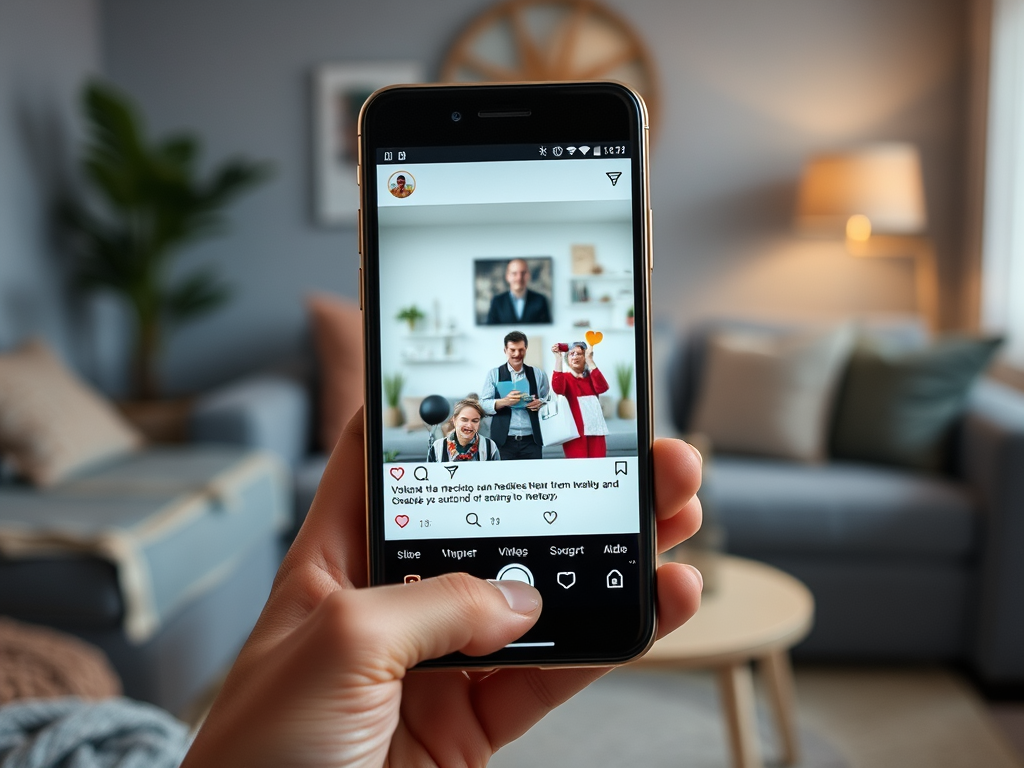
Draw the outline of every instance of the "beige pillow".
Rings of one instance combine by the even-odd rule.
[[[422,419],[419,412],[420,405],[425,398],[421,396],[416,397],[412,396],[401,397],[401,406],[403,413],[406,431],[427,430],[427,425]]]
[[[826,460],[828,436],[838,381],[851,353],[854,341],[853,327],[844,326],[829,333],[774,335],[738,332],[722,332],[709,338],[702,383],[694,413],[693,430],[707,435],[716,451],[748,453],[811,462]]]
[[[307,299],[307,306],[310,312],[320,373],[320,438],[322,448],[328,452],[332,451],[349,420],[363,404],[364,370],[361,311],[355,304],[329,294],[314,294]]]
[[[14,466],[17,471],[38,486],[50,486],[91,464],[136,450],[143,444],[143,438],[105,399],[69,371],[42,341],[33,340],[14,351],[0,356],[0,451]]]

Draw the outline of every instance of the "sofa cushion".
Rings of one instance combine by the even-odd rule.
[[[763,455],[809,462],[825,461],[834,396],[840,373],[844,370],[854,341],[852,326],[846,325],[827,333],[790,333],[770,337],[760,334],[722,331],[709,339],[703,379],[693,421],[693,430],[707,436],[716,450]]]
[[[708,342],[713,335],[722,331],[740,331],[746,333],[758,333],[768,337],[791,333],[796,330],[807,330],[808,326],[791,323],[719,318],[707,320],[696,324],[680,335],[677,348],[669,367],[669,403],[673,425],[680,434],[692,431],[693,412],[703,376]],[[927,343],[928,333],[919,317],[880,318],[857,319],[858,334],[861,338],[884,341],[888,348],[906,350],[921,348]]]
[[[719,456],[710,467],[702,493],[727,533],[728,550],[737,554],[813,554],[818,557],[857,555],[943,557],[968,557],[976,548],[978,509],[967,487],[950,480],[887,467],[839,461],[824,465],[804,465],[783,461]]]
[[[320,423],[318,434],[322,448],[328,452],[332,451],[349,420],[363,404],[364,357],[363,353],[361,312],[356,304],[328,294],[316,294],[308,298],[307,305],[311,316],[322,388],[320,395]]]
[[[970,387],[988,364],[1001,342],[999,338],[981,339],[951,336],[939,340],[925,349],[895,353],[877,344],[859,346],[851,358],[838,400],[831,452],[838,458],[880,462],[922,470],[941,471],[948,467],[948,441],[952,427],[966,409]]]
[[[0,453],[8,457],[19,472],[38,486],[52,486],[89,466],[136,450],[143,442],[142,436],[105,399],[66,368],[42,341],[33,340],[14,351],[0,356]]]

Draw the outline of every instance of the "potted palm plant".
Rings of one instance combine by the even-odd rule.
[[[383,416],[383,427],[398,427],[404,423],[404,417],[400,407],[401,392],[404,385],[404,377],[400,372],[393,375],[383,377],[383,386],[385,398],[388,407]]]
[[[634,419],[636,416],[636,408],[635,403],[629,396],[632,389],[632,383],[634,368],[632,363],[624,363],[616,366],[616,377],[621,397],[617,407],[617,414],[620,419]]]
[[[231,291],[212,265],[202,265],[182,274],[173,267],[185,248],[224,229],[224,208],[241,193],[269,177],[269,165],[237,159],[226,162],[201,177],[199,169],[200,141],[192,135],[178,134],[154,141],[145,135],[142,122],[129,99],[107,85],[95,82],[86,85],[83,98],[87,127],[87,140],[81,160],[88,191],[81,199],[64,199],[59,210],[74,258],[78,285],[85,290],[108,290],[123,299],[135,321],[130,392],[135,400],[154,401],[162,395],[157,365],[164,344],[172,329],[214,311],[227,301]]]

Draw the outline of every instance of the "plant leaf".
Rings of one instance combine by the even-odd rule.
[[[209,267],[202,267],[182,278],[167,294],[164,301],[164,311],[169,320],[179,323],[207,314],[223,304],[230,296],[230,288],[218,278],[214,270]]]

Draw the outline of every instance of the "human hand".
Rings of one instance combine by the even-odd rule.
[[[518,403],[523,398],[523,393],[517,390],[511,390],[507,396],[496,401],[495,405],[505,408],[511,407]]]
[[[533,398],[526,406],[527,409],[533,411],[537,411],[541,409],[546,403],[545,401],[539,398]]]
[[[360,411],[347,426],[331,457],[307,519],[281,567],[265,608],[181,768],[294,765],[313,766],[485,765],[496,749],[515,739],[555,707],[609,670],[605,668],[548,669],[506,668],[493,673],[452,670],[408,671],[420,661],[458,651],[474,656],[493,652],[525,633],[541,613],[539,592],[519,582],[488,583],[463,574],[451,574],[412,584],[367,588],[364,484],[358,480],[363,470],[362,415]],[[661,552],[693,534],[700,525],[701,509],[695,494],[700,482],[700,454],[679,440],[658,440],[654,446],[658,547]],[[702,579],[693,567],[671,562],[657,569],[659,636],[669,633],[693,615],[699,604]]]
[[[592,345],[586,349],[584,353],[585,357],[585,361],[588,367],[592,368],[596,367],[594,360],[594,349]]]
[[[552,345],[551,350],[556,357],[560,360],[563,353],[560,347],[560,343],[557,342]]]

